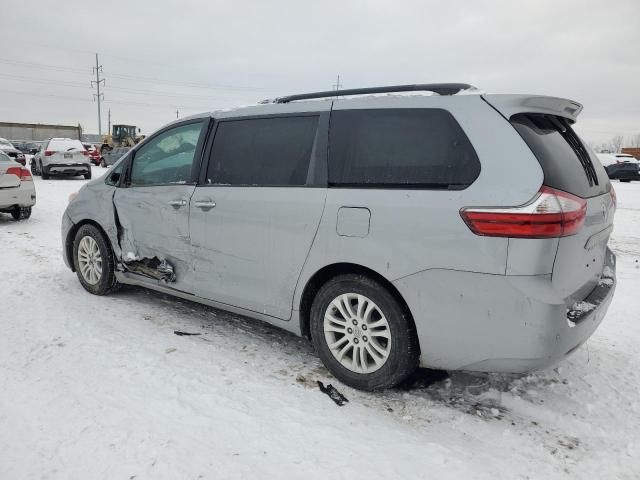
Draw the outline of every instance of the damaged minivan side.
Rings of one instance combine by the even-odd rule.
[[[615,210],[615,194],[601,165],[572,129],[582,106],[570,100],[526,95],[484,95],[463,84],[434,84],[350,90],[284,97],[252,107],[204,114],[172,122],[129,151],[103,177],[87,183],[70,202],[62,222],[63,257],[88,292],[104,296],[121,284],[137,285],[265,321],[311,339],[324,364],[338,379],[357,388],[372,390],[391,387],[405,380],[417,366],[491,372],[524,372],[545,367],[565,358],[589,338],[606,313],[615,289],[615,255],[607,248]],[[397,95],[393,92],[428,90],[432,95]],[[383,97],[366,93],[391,93]]]

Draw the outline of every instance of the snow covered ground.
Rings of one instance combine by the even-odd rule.
[[[210,478],[399,479],[640,478],[640,184],[615,183],[619,204],[612,246],[618,255],[618,291],[606,319],[588,344],[554,369],[519,378],[421,372],[410,389],[371,394],[355,391],[330,378],[306,341],[256,321],[136,288],[126,288],[106,298],[90,296],[61,261],[59,223],[69,195],[85,182],[80,179],[37,180],[38,203],[30,220],[15,224],[8,215],[0,215],[0,479],[189,479]],[[317,388],[316,380],[334,384],[350,401],[340,408]],[[175,336],[175,330],[202,334],[197,336]]]

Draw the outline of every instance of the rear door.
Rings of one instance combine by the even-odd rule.
[[[510,121],[538,159],[544,172],[544,185],[567,192],[585,199],[587,203],[586,217],[583,228],[575,235],[560,238],[553,268],[552,281],[555,288],[562,293],[565,299],[582,300],[595,288],[603,270],[608,240],[612,230],[615,206],[611,192],[611,186],[606,171],[596,156],[581,140],[564,117],[541,113],[519,113],[511,116]]]
[[[290,319],[293,296],[297,281],[319,225],[326,194],[326,184],[319,181],[318,168],[326,170],[326,142],[329,112],[308,112],[264,117],[226,119],[218,122],[210,151],[208,165],[191,200],[190,215],[190,228],[195,270],[199,295],[212,300],[283,319]]]
[[[121,230],[120,238],[122,253],[125,261],[165,260],[172,266],[176,277],[172,287],[191,292],[191,260],[189,244],[189,202],[195,188],[195,181],[200,164],[203,141],[209,120],[200,119],[173,126],[161,131],[134,152],[125,176],[124,187],[116,190],[113,201]]]

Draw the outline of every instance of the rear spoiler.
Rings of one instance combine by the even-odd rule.
[[[567,99],[545,96],[518,95],[502,94],[484,94],[483,98],[507,119],[518,113],[534,113],[549,114],[563,117],[568,119],[571,123],[575,123],[583,107],[580,103]]]

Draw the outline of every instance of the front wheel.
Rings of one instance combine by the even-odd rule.
[[[98,228],[90,224],[85,224],[77,231],[73,245],[73,256],[74,266],[79,280],[83,287],[89,292],[96,295],[106,295],[115,289],[117,285],[115,277],[115,258],[107,239]]]
[[[38,170],[37,165],[38,165],[36,161],[32,160],[30,164],[30,168],[32,176],[36,176],[40,175],[40,171]]]
[[[419,353],[416,335],[408,312],[385,287],[373,279],[363,275],[349,274],[333,278],[320,288],[311,307],[311,333],[314,346],[324,364],[333,375],[347,385],[364,390],[376,390],[394,387],[405,379],[418,367]]]

